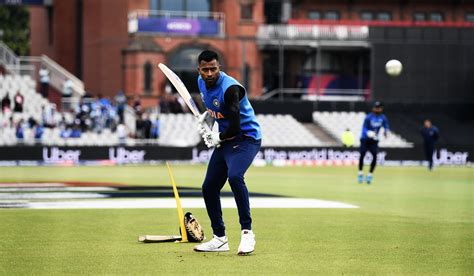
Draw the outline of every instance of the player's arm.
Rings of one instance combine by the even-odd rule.
[[[239,134],[241,130],[240,123],[240,101],[243,96],[243,93],[238,85],[231,85],[225,92],[224,97],[224,101],[229,110],[227,117],[228,121],[229,121],[229,125],[227,129],[220,133],[219,138],[222,140],[230,139],[233,138]]]

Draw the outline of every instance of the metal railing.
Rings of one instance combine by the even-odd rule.
[[[368,26],[335,25],[262,25],[258,27],[257,39],[262,40],[341,40],[345,41],[350,40],[361,40],[366,41],[369,37],[369,30]]]
[[[19,59],[13,51],[5,44],[1,41],[0,42],[0,65],[3,65],[8,72],[18,72],[20,69],[20,61]]]
[[[71,80],[72,97],[80,97],[84,95],[85,91],[83,82],[46,55],[42,55],[41,57],[29,56],[25,56],[19,57],[20,63],[24,66],[33,66],[35,75],[31,77],[33,77],[37,76],[40,69],[43,65],[49,72],[49,77],[50,79],[49,84],[53,87],[58,91],[62,92],[64,88],[64,84],[67,80]]]
[[[370,94],[370,90],[366,89],[324,89],[324,93],[311,92],[311,89],[305,88],[285,88],[281,89],[275,89],[268,92],[258,98],[262,100],[266,100],[271,98],[283,100],[284,99],[290,97],[294,98],[297,97],[304,100],[319,101],[364,101],[368,98]]]
[[[191,19],[204,18],[218,20],[225,20],[225,15],[221,12],[212,12],[190,11],[178,11],[156,10],[147,10],[142,9],[138,10],[135,10],[129,13],[128,17],[129,19],[141,17],[154,17],[177,18],[187,18]]]
[[[219,22],[219,31],[217,35],[219,37],[225,37],[225,14],[221,12],[209,12],[187,11],[177,11],[155,10],[133,10],[128,15],[128,29],[129,33],[136,33],[138,30],[138,18],[154,18],[177,19],[208,19],[215,20]]]
[[[45,55],[40,57],[32,56],[22,56],[18,57],[7,45],[0,41],[0,65],[4,66],[5,70],[9,73],[17,75],[28,75],[34,79],[38,76],[39,71],[42,65],[50,72],[50,80],[49,84],[57,90],[61,92],[63,91],[63,87],[66,80],[71,80],[71,88],[73,92],[73,96],[79,97],[85,94],[84,86],[83,82],[54,61]]]

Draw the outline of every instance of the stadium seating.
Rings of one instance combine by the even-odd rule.
[[[321,146],[324,144],[319,140],[308,130],[291,115],[257,115],[257,119],[261,125],[262,129],[262,146],[271,147],[279,146],[292,147],[302,147]]]
[[[194,146],[198,144],[201,139],[197,131],[196,120],[193,115],[188,113],[182,114],[160,114],[160,131],[159,144],[166,146],[176,146],[181,147]]]
[[[34,80],[30,76],[8,75],[0,75],[0,99],[2,99],[8,94],[12,100],[17,91],[23,95],[24,99],[23,110],[24,108],[23,116],[27,114],[37,120],[41,120],[41,106],[50,104],[47,100],[43,98],[40,94],[36,93],[35,88],[36,85]],[[20,114],[14,114],[14,120],[18,120],[21,118]]]
[[[285,146],[289,147],[306,146],[318,146],[322,143],[316,138],[301,124],[289,115],[257,115],[257,118],[262,127],[263,139],[263,146]],[[192,146],[200,142],[200,137],[196,130],[196,122],[194,117],[190,114],[160,114],[160,124],[161,126],[159,142],[160,145],[179,146]]]
[[[23,112],[6,114],[0,111],[0,146],[5,145],[14,145],[20,143],[27,145],[38,143],[46,145],[71,146],[94,145],[115,145],[119,144],[119,140],[118,135],[105,127],[99,134],[91,131],[82,133],[81,138],[62,138],[60,135],[60,127],[49,128],[45,127],[41,140],[35,140],[32,128],[24,128],[24,138],[20,141],[15,134],[15,127],[22,119],[25,123],[31,118],[38,122],[43,122],[42,114],[43,110],[56,109],[55,105],[36,92],[36,83],[30,76],[8,75],[0,75],[0,100],[8,94],[11,100],[13,100],[13,96],[18,90],[24,98]],[[67,112],[62,113],[54,112],[54,121],[59,122],[63,115],[68,123],[74,121],[74,115]]]
[[[360,144],[359,138],[361,134],[361,131],[364,119],[366,115],[364,112],[329,112],[326,111],[322,112],[313,112],[313,121],[318,124],[335,138],[339,140],[343,132],[348,128],[355,135],[355,146],[359,146]],[[386,138],[379,133],[380,147],[393,147],[408,148],[413,146],[413,144],[407,141],[399,135],[391,131]]]
[[[160,114],[160,135],[158,139],[146,140],[137,140],[130,138],[120,141],[118,133],[106,128],[102,129],[100,133],[89,131],[82,133],[81,138],[61,138],[59,128],[45,128],[41,141],[34,139],[34,129],[25,128],[24,137],[21,142],[27,145],[41,143],[46,145],[73,146],[109,146],[122,144],[135,145],[143,142],[168,146],[187,147],[197,145],[201,139],[196,129],[196,121],[192,114],[186,113],[182,114]],[[26,122],[30,117],[39,122],[43,122],[42,109],[55,109],[54,105],[35,91],[35,82],[30,76],[6,75],[0,75],[0,99],[8,93],[12,99],[17,90],[24,96],[23,113],[0,114],[0,125],[2,129],[0,136],[0,145],[14,145],[20,142],[15,136],[15,127],[21,119]],[[326,145],[316,137],[302,124],[290,115],[257,115],[259,123],[261,124],[263,137],[262,145],[266,147],[305,147],[322,146]],[[356,137],[359,137],[362,124],[365,114],[361,112],[313,112],[314,122],[318,124],[329,134],[338,140],[345,129],[349,127]],[[387,138],[380,136],[380,146],[385,147],[409,147],[413,145],[392,131]],[[67,122],[74,121],[74,115],[70,113],[63,113],[55,112],[54,121],[59,122],[64,115]],[[152,118],[158,114],[151,114]],[[355,147],[359,144],[358,138]]]
[[[28,121],[29,117],[39,122],[42,120],[42,107],[48,108],[52,108],[53,104],[48,101],[35,91],[36,83],[30,76],[8,75],[0,75],[0,99],[2,99],[8,94],[12,102],[12,108],[13,106],[13,96],[18,92],[24,97],[23,112],[7,114],[0,112],[0,126],[2,130],[0,136],[0,145],[13,145],[17,143],[14,126],[21,120]],[[23,142],[26,144],[34,144],[34,136],[31,129],[25,129]]]
[[[285,146],[289,147],[306,146],[322,146],[321,142],[315,137],[299,122],[289,115],[258,115],[258,119],[262,127],[263,137],[263,146]],[[14,145],[19,142],[15,135],[15,130],[14,126],[22,119],[26,121],[31,115],[36,121],[41,121],[41,107],[52,105],[48,101],[42,98],[30,85],[35,83],[25,79],[18,79],[18,77],[7,76],[5,77],[7,85],[13,87],[10,91],[14,90],[22,83],[29,83],[29,86],[24,89],[20,90],[25,99],[24,108],[24,113],[14,113],[12,126],[4,127],[8,124],[7,117],[0,113],[0,120],[2,127],[2,131],[0,135],[0,145]],[[183,114],[160,114],[160,136],[158,140],[145,142],[156,143],[160,145],[167,146],[187,147],[197,145],[201,139],[196,129],[196,121],[192,114],[187,113]],[[45,145],[71,146],[112,145],[118,145],[119,141],[118,134],[110,131],[109,129],[104,129],[101,133],[89,132],[82,133],[81,138],[60,138],[60,130],[57,126],[56,128],[45,128],[41,141],[35,141],[33,133],[30,129],[25,129],[25,137],[21,142],[25,144],[33,144],[36,142],[40,142]],[[59,121],[62,115],[66,116],[66,121],[71,121],[73,115],[68,113],[55,113],[56,121]],[[124,142],[128,145],[134,145],[141,142],[130,138]],[[5,92],[0,95],[4,96]]]

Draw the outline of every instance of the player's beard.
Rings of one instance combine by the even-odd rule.
[[[379,109],[374,109],[373,112],[374,114],[379,115],[383,113],[383,110]]]
[[[206,88],[211,88],[216,85],[218,78],[219,80],[220,74],[219,72],[218,74],[217,74],[213,77],[209,77],[204,79],[206,86]]]
[[[213,87],[215,85],[216,81],[216,79],[214,78],[207,78],[209,79],[205,79],[206,87],[209,88]]]

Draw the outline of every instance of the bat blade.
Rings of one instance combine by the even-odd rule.
[[[159,62],[158,66],[164,74],[173,85],[193,114],[197,117],[200,115],[200,112],[186,87],[180,78],[169,68],[164,64]]]
[[[162,235],[140,235],[138,239],[139,242],[147,243],[151,243],[170,242],[179,241],[181,240],[181,236],[177,236],[169,235],[170,236]]]
[[[176,89],[177,91],[183,99],[190,110],[196,118],[199,118],[200,114],[199,110],[186,87],[180,78],[169,68],[164,64],[159,62],[158,66],[164,74],[173,85]],[[211,126],[204,124],[204,126],[207,131],[211,131],[212,129],[212,123]],[[218,148],[221,145],[217,145]]]

